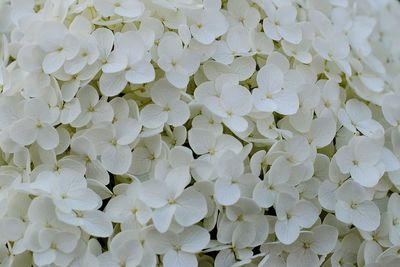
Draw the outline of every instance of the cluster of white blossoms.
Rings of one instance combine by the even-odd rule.
[[[0,6],[0,267],[157,267],[286,267],[399,267],[400,261],[400,3],[395,0],[2,0]]]

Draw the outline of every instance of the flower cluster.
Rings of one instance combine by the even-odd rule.
[[[11,267],[39,266],[104,267],[212,267],[289,267],[348,266],[387,267],[400,265],[400,34],[400,4],[394,0],[35,0],[7,0],[0,4],[0,265]]]

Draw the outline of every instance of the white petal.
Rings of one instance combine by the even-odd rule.
[[[293,220],[286,220],[282,221],[278,220],[275,225],[275,231],[276,235],[280,242],[287,245],[293,243],[298,237],[300,233],[300,228],[297,223]]]
[[[229,180],[221,179],[221,178],[216,181],[215,186],[215,200],[222,205],[231,205],[235,203],[239,200],[240,196],[240,189],[238,185],[233,183]]]
[[[57,249],[65,253],[71,253],[75,248],[77,244],[78,240],[78,236],[75,235],[71,233],[66,232],[62,232],[57,234],[56,239],[55,241],[57,245]]]
[[[109,237],[113,231],[113,227],[110,219],[102,212],[98,210],[95,210],[91,211],[87,211],[83,213],[84,224],[81,226],[84,231],[91,235],[98,237]]]
[[[189,107],[188,106],[185,102],[179,100],[175,102],[174,101],[168,113],[168,119],[167,123],[175,127],[180,126],[181,126],[189,119],[190,115]]]
[[[24,118],[13,123],[10,129],[10,136],[12,140],[21,145],[27,145],[31,144],[36,140],[38,133],[38,129],[36,123],[32,120],[28,118]]]
[[[340,170],[343,174],[349,173],[351,168],[353,167],[353,163],[352,163],[355,158],[354,157],[352,149],[350,146],[343,146],[336,152],[335,157],[335,159],[338,166]]]
[[[290,253],[287,259],[287,267],[298,267],[302,266],[313,267],[319,267],[320,265],[318,256],[310,249],[298,249],[300,250]]]
[[[0,238],[1,241],[5,243],[9,241],[16,241],[23,237],[25,231],[25,227],[24,223],[20,220],[16,218],[8,217],[0,219],[0,230],[2,234]]]
[[[397,103],[400,101],[400,95],[396,94],[388,94],[383,97],[382,104],[382,111],[385,119],[393,126],[397,126],[399,121],[400,121],[400,109]]]
[[[180,99],[181,94],[180,90],[175,87],[171,84],[165,79],[161,79],[154,83],[154,84],[151,88],[150,94],[151,98],[155,104],[156,104],[163,107],[167,106],[171,103],[173,103],[178,100]]]
[[[365,86],[369,89],[374,92],[382,92],[384,89],[384,80],[380,78],[364,74],[365,75],[360,75],[360,79]]]
[[[66,61],[64,64],[64,69],[66,73],[71,74],[76,74],[82,70],[86,65],[87,64],[87,60],[85,58],[81,57],[79,55],[77,56],[71,60]]]
[[[365,202],[358,204],[356,209],[354,209],[354,213],[352,217],[352,221],[355,226],[361,230],[366,231],[373,231],[377,229],[380,223],[380,212],[377,206],[371,201],[365,201]]]
[[[298,44],[301,42],[302,38],[302,31],[300,26],[295,24],[291,24],[293,25],[282,25],[278,27],[278,31],[279,33],[282,37],[284,39],[290,43],[294,44]]]
[[[338,220],[347,224],[350,224],[352,221],[352,217],[353,211],[347,203],[341,200],[338,200],[335,206],[335,214]]]
[[[229,87],[231,86],[224,87],[221,93],[220,100],[221,98],[221,105],[227,112],[231,112],[238,115],[247,115],[251,111],[252,105],[251,95],[247,88],[239,85]]]
[[[100,90],[104,95],[109,96],[113,96],[117,95],[122,92],[122,91],[125,87],[127,85],[127,81],[125,78],[125,73],[123,72],[118,72],[116,73],[103,73],[100,78],[99,83]]]
[[[127,68],[128,63],[128,59],[125,53],[119,53],[116,51],[110,54],[107,58],[107,63],[102,66],[103,73],[108,73],[108,74],[121,72],[124,74],[123,70]]]
[[[97,45],[99,49],[101,58],[106,59],[110,52],[112,48],[114,40],[114,36],[112,32],[112,31],[106,28],[97,28],[92,34],[95,38],[97,42]]]
[[[264,19],[263,22],[263,29],[266,35],[273,40],[274,40],[278,41],[282,39],[281,38],[280,34],[278,32],[277,26],[272,23],[266,19]]]
[[[195,153],[199,155],[209,153],[209,149],[214,147],[214,145],[216,141],[216,137],[213,132],[204,129],[196,128],[192,128],[188,133],[188,138],[190,146]]]
[[[44,125],[44,126],[38,129],[37,139],[37,143],[45,150],[49,150],[53,149],[58,146],[59,142],[59,137],[58,133],[54,127],[48,125]]]
[[[239,27],[233,27],[227,32],[226,37],[226,41],[231,50],[236,54],[246,54],[251,48],[250,40],[248,32],[248,30],[243,27],[237,26]]]
[[[243,222],[238,225],[235,229],[232,236],[232,245],[239,249],[242,249],[251,246],[255,239],[257,234],[255,227],[252,223],[247,222]]]
[[[377,167],[368,165],[368,164],[361,163],[357,166],[355,166],[350,169],[350,173],[352,178],[358,183],[363,186],[368,187],[372,187],[376,185],[379,181],[382,175]]]
[[[129,169],[131,164],[132,158],[132,153],[129,146],[118,146],[120,145],[114,146],[110,145],[107,149],[102,152],[101,157],[101,161],[104,167],[109,171],[114,174],[122,174],[126,173]]]
[[[141,84],[150,82],[154,80],[155,76],[155,72],[153,66],[149,63],[137,63],[133,68],[133,69],[126,72],[125,75],[126,80],[133,84]]]
[[[149,206],[153,208],[160,208],[166,205],[167,205],[170,194],[167,186],[164,182],[155,180],[151,180],[144,182],[141,184],[141,188],[139,192],[139,198],[145,203]]]
[[[276,196],[277,196],[277,192],[270,190],[269,191],[267,187],[268,185],[267,184],[263,182],[259,182],[255,187],[253,193],[253,198],[256,203],[261,207],[266,208],[270,207],[274,204]]]
[[[308,228],[312,226],[318,218],[319,212],[318,208],[311,202],[310,202],[303,200],[299,200],[301,201],[297,202],[293,216],[295,216],[297,222],[303,227]]]
[[[56,255],[55,250],[50,249],[43,252],[39,252],[33,253],[33,259],[36,264],[40,266],[44,266],[53,263],[56,259]]]
[[[233,115],[225,118],[223,118],[223,120],[224,124],[229,128],[234,131],[240,133],[246,131],[248,128],[248,124],[247,120],[240,116]]]
[[[197,253],[199,252],[206,247],[210,240],[210,235],[207,230],[201,227],[195,225],[191,227],[187,228],[181,233],[179,237],[182,247],[181,247],[183,251],[191,253]]]
[[[297,9],[292,5],[285,5],[283,6],[279,6],[279,7],[276,12],[276,18],[281,24],[285,24],[285,25],[294,23],[296,20],[297,13]]]
[[[18,52],[17,59],[18,65],[24,70],[30,72],[41,68],[42,61],[44,57],[44,53],[42,49],[38,46],[34,45],[23,45]]]
[[[319,187],[318,195],[318,199],[322,207],[327,210],[332,211],[335,209],[336,200],[334,192],[338,187],[338,185],[327,180],[323,182],[322,183]]]
[[[338,231],[335,227],[328,225],[322,225],[315,227],[312,231],[315,237],[315,239],[312,243],[311,245],[311,249],[317,254],[322,255],[326,255],[332,251],[335,248],[336,242],[338,238]]]
[[[141,125],[140,124],[137,120],[130,118],[119,119],[115,124],[116,132],[116,137],[118,141],[118,144],[122,145],[126,145],[131,143],[137,138],[139,134],[141,129]]]
[[[350,117],[353,122],[360,122],[362,121],[371,119],[372,115],[370,110],[367,105],[360,101],[355,99],[351,99],[346,102],[346,111]]]
[[[381,161],[385,166],[385,170],[390,172],[393,171],[398,170],[400,167],[400,163],[398,159],[389,149],[385,148],[383,148],[381,155]]]
[[[239,79],[242,80],[246,80],[252,76],[256,68],[256,63],[253,57],[239,57],[234,60],[230,66],[232,71],[236,74],[237,74]]]
[[[65,58],[64,54],[60,52],[53,52],[45,56],[42,64],[43,70],[45,73],[50,74],[55,72],[59,69],[60,69],[63,64],[64,64]]]
[[[189,75],[188,75],[185,73],[180,72],[174,69],[170,70],[171,71],[166,72],[166,76],[169,82],[173,85],[178,88],[185,88],[189,82]]]
[[[148,105],[147,105],[142,109],[140,113],[141,121],[143,125],[144,126],[151,129],[154,129],[164,125],[164,123],[166,123],[168,119],[168,113],[161,108],[160,106],[154,104],[150,104]]]
[[[319,148],[327,146],[334,138],[336,133],[336,121],[330,116],[328,117],[321,117],[317,119],[312,122],[310,131],[314,137],[312,141],[312,144]]]
[[[123,16],[131,18],[135,18],[139,16],[143,13],[144,9],[144,4],[139,1],[122,1],[121,6],[115,8],[115,13],[121,16]]]
[[[163,266],[168,267],[197,267],[198,265],[197,259],[195,255],[191,254],[181,251],[176,251],[171,249],[164,255],[163,260]]]
[[[83,189],[76,190],[72,190],[68,193],[68,197],[65,200],[70,207],[77,210],[90,210],[95,209],[101,204],[101,200],[99,196],[91,190],[86,188],[81,188]]]
[[[297,94],[293,92],[282,91],[278,93],[273,95],[273,99],[277,107],[277,112],[284,115],[290,115],[296,113],[299,108],[299,100]]]
[[[259,87],[263,89],[265,88],[269,93],[275,92],[280,89],[282,88],[283,83],[284,79],[284,75],[281,69],[275,65],[269,64],[262,67],[257,74],[257,83]]]
[[[177,205],[175,215],[175,220],[181,225],[185,227],[192,225],[204,218],[207,213],[207,204],[205,199],[202,194],[192,189],[186,189],[179,197],[176,201]]]
[[[155,227],[160,233],[164,233],[167,231],[171,224],[173,216],[176,210],[176,207],[171,205],[167,205],[163,207],[158,209],[157,209],[153,212],[152,219]]]
[[[74,79],[63,83],[61,87],[61,91],[62,95],[64,101],[71,101],[78,91],[80,86],[80,82],[78,79]]]
[[[277,199],[275,208],[277,217],[280,220],[285,220],[287,217],[288,213],[291,214],[295,207],[297,199],[293,196],[287,193],[280,193]]]

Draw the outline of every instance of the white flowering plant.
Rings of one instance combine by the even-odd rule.
[[[391,0],[2,0],[0,8],[0,267],[212,267],[351,267],[400,267],[400,3]]]

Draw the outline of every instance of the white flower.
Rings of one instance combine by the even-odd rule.
[[[250,29],[256,28],[260,20],[260,15],[259,11],[255,8],[250,6],[248,2],[244,1],[236,0],[231,0],[233,1],[228,1],[227,5],[227,9],[229,13],[228,19],[229,21],[232,25],[237,24],[241,25]]]
[[[299,100],[296,92],[291,92],[290,90],[284,89],[284,73],[278,66],[272,65],[266,65],[261,68],[257,75],[257,80],[258,88],[256,88],[252,91],[253,101],[255,108],[260,111],[267,112],[277,112],[286,115],[290,115],[296,113],[299,106]]]
[[[131,267],[137,266],[141,263],[143,255],[143,248],[139,240],[135,240],[133,236],[126,235],[122,232],[114,236],[110,244],[110,251],[105,252],[98,256],[99,266],[103,267],[110,266],[122,266],[120,265],[133,266]]]
[[[336,228],[332,226],[328,225],[320,225],[315,227],[309,232],[305,232],[301,233],[298,239],[292,244],[288,247],[289,255],[287,259],[287,265],[290,266],[316,266],[314,267],[320,266],[320,260],[318,255],[326,255],[332,251],[335,247],[338,237],[338,232]]]
[[[192,128],[189,132],[188,137],[189,145],[196,154],[201,156],[202,159],[208,159],[213,161],[217,158],[219,158],[227,151],[232,151],[238,154],[242,150],[243,146],[238,140],[231,136],[225,134],[218,136],[209,130]]]
[[[140,143],[136,146],[133,152],[132,159],[132,164],[129,172],[136,175],[141,175],[149,172],[156,161],[163,156],[162,152],[164,152],[161,141],[161,135],[155,135],[151,137],[142,138]]]
[[[195,97],[209,109],[214,114],[222,118],[222,122],[233,131],[242,132],[246,130],[248,126],[248,121],[243,117],[250,112],[252,108],[252,104],[251,95],[248,89],[238,84],[237,77],[232,75],[223,75],[216,81],[214,86],[212,81],[204,83],[195,90]]]
[[[131,222],[136,223],[136,221],[144,226],[151,218],[151,209],[144,203],[138,198],[139,191],[141,187],[139,183],[135,182],[129,186],[124,193],[116,196],[109,201],[106,207],[106,214],[108,214],[112,221],[120,223],[129,223]]]
[[[343,184],[343,182],[349,178],[349,174],[342,174],[338,166],[337,165],[335,156],[329,164],[329,175],[328,173],[329,179],[324,180],[319,187],[318,192],[318,199],[320,203],[323,208],[332,211],[336,208],[335,207],[337,200],[335,195],[335,191]]]
[[[148,235],[150,245],[156,253],[164,255],[163,258],[163,266],[168,267],[194,267],[199,265],[196,257],[194,254],[199,252],[206,247],[210,239],[210,236],[207,230],[198,226],[190,226],[178,234],[170,232],[163,234],[161,234],[155,231],[151,231]]]
[[[223,13],[219,10],[218,6],[205,6],[205,9],[196,10],[188,13],[189,17],[192,22],[190,26],[190,31],[194,38],[198,41],[203,44],[210,44],[218,37],[222,35],[227,31],[228,27],[228,22],[226,18]],[[211,3],[213,1],[206,1],[206,3],[209,2]],[[213,2],[218,3],[218,0]]]
[[[281,157],[275,160],[268,172],[264,174],[264,180],[257,183],[254,189],[253,194],[253,198],[260,207],[267,208],[271,207],[275,202],[279,192],[290,191],[291,189],[287,183],[290,178],[291,171],[289,166],[286,163],[284,158]]]
[[[77,96],[80,102],[81,107],[81,111],[79,115],[75,120],[71,122],[71,125],[75,127],[80,127],[84,126],[90,122],[98,123],[99,122],[107,121],[111,122],[113,117],[113,111],[111,105],[104,99],[99,99],[99,96],[96,90],[92,86],[88,85],[83,87],[78,91]]]
[[[46,55],[43,60],[42,66],[44,72],[50,74],[55,72],[62,67],[66,60],[70,60],[78,54],[80,46],[80,42],[78,40],[75,36],[68,32],[68,29],[64,25],[59,22],[54,21],[54,22],[49,21],[42,24],[41,28],[43,29],[38,37],[38,41],[41,48],[45,51]]]
[[[192,127],[194,128],[198,128],[210,130],[215,133],[218,134],[222,134],[223,130],[223,127],[221,119],[216,115],[215,115],[206,108],[202,108],[201,112],[202,113],[193,118],[192,123]]]
[[[10,131],[14,133],[10,137],[17,143],[23,146],[32,144],[36,141],[42,148],[48,150],[53,149],[59,144],[59,136],[56,130],[53,126],[57,119],[57,115],[51,112],[47,103],[39,98],[35,98],[26,101],[23,106],[23,117],[11,125]]]
[[[80,50],[78,54],[72,59],[65,62],[64,66],[64,70],[69,74],[76,74],[81,71],[87,66],[85,65],[91,65],[95,63],[99,56],[99,52],[97,46],[96,39],[92,36],[85,36],[85,40],[81,41]]]
[[[96,209],[101,203],[101,198],[91,190],[87,188],[87,184],[85,178],[78,173],[72,170],[64,169],[58,175],[45,171],[41,172],[31,186],[34,189],[48,193],[53,201],[57,209],[67,213],[73,210],[78,210],[82,211]]]
[[[341,172],[345,174],[349,172],[353,180],[362,185],[367,187],[371,187],[376,185],[383,174],[385,170],[395,170],[399,168],[400,164],[397,158],[390,151],[379,144],[373,139],[366,137],[354,137],[347,146],[341,147],[335,155],[336,161]]]
[[[361,230],[368,231],[372,231],[378,228],[380,221],[380,212],[378,208],[375,203],[371,201],[369,196],[365,189],[358,184],[352,181],[348,181],[343,184],[335,193],[336,197],[338,200],[335,207],[335,212],[337,219],[345,223],[349,224],[353,224]]]
[[[309,131],[306,136],[310,144],[318,148],[324,147],[330,144],[333,140],[336,134],[336,124],[334,118],[329,114],[324,114],[320,117],[312,121],[310,127]]]
[[[139,0],[132,0],[134,1],[126,0],[94,0],[93,2],[94,6],[99,12],[102,16],[107,17],[117,15],[124,17],[131,18],[137,18],[141,16],[145,11],[145,7],[143,3]]]
[[[42,96],[45,92],[45,90],[50,84],[50,78],[48,74],[43,71],[42,67],[42,63],[46,55],[42,48],[39,45],[33,44],[29,45],[26,45],[20,48],[18,52],[17,62],[21,69],[27,72],[25,79],[27,80],[24,83],[25,90],[25,94],[32,97]]]
[[[239,250],[249,247],[253,247],[263,243],[267,239],[269,232],[269,223],[267,217],[262,214],[262,209],[259,208],[255,202],[247,198],[241,198],[238,202],[231,206],[226,207],[226,212],[219,218],[218,223],[219,230],[217,236],[218,241],[222,243],[232,243],[233,247]]]
[[[58,221],[52,204],[50,199],[46,197],[39,197],[33,200],[28,211],[28,216],[31,222],[24,236],[24,243],[26,247],[33,251],[33,260],[37,265],[42,266],[54,263],[60,266],[67,266],[74,259],[74,254],[72,253],[76,246],[80,236],[80,232],[75,228]]]
[[[157,63],[165,72],[166,77],[171,84],[178,88],[185,88],[189,81],[189,76],[195,73],[199,67],[200,61],[200,56],[195,52],[187,48],[183,48],[182,42],[179,37],[175,34],[171,34],[163,36],[159,43],[157,51],[159,58],[157,61]]]
[[[227,206],[235,204],[241,197],[249,197],[255,185],[259,180],[257,177],[250,173],[245,173],[243,161],[240,156],[229,151],[223,155],[218,163],[217,173],[218,177],[215,183],[214,192],[214,196],[217,203]]]
[[[326,110],[330,110],[333,114],[337,114],[337,112],[340,107],[341,102],[340,101],[340,96],[341,90],[338,84],[335,82],[331,80],[326,80],[328,81],[318,81],[316,85],[320,87],[321,95],[320,103],[319,104],[316,108],[316,113],[319,114],[323,113]]]
[[[344,236],[342,242],[338,242],[338,246],[333,253],[332,257],[331,258],[332,266],[338,267],[344,265],[342,264],[348,265],[352,265],[357,264],[357,255],[359,247],[361,244],[360,237],[356,233],[352,233]]]
[[[136,31],[129,31],[127,32],[121,33],[115,36],[114,49],[107,59],[107,63],[102,67],[103,73],[99,80],[100,84],[100,89],[103,94],[107,96],[114,96],[120,93],[126,86],[128,82],[135,84],[141,84],[153,81],[155,77],[155,72],[153,67],[150,63],[150,56],[147,52],[146,42],[140,32]]]
[[[180,126],[184,124],[189,118],[190,114],[189,109],[187,104],[180,99],[181,94],[180,90],[171,85],[166,79],[162,79],[155,83],[151,89],[150,93],[153,104],[146,105],[146,108],[142,109],[140,114],[143,125],[148,128],[154,129],[162,126],[166,123],[173,126]]]
[[[287,5],[276,8],[271,1],[264,1],[263,7],[268,17],[263,20],[263,28],[266,35],[270,38],[277,41],[283,39],[291,43],[296,44],[300,43],[302,39],[302,30],[299,23],[296,21],[297,13],[297,9],[291,5]]]
[[[206,200],[203,195],[192,188],[183,189],[189,183],[184,174],[180,173],[183,168],[178,168],[169,172],[164,181],[160,180],[150,180],[142,183],[139,197],[145,204],[154,209],[152,216],[152,220],[156,229],[162,233],[166,232],[170,227],[173,217],[178,224],[186,227],[195,224],[205,217],[207,210]]]
[[[374,136],[378,136],[382,135],[384,131],[382,126],[376,121],[372,118],[372,114],[368,106],[361,102],[355,99],[351,99],[346,102],[345,109],[340,109],[337,114],[339,120],[343,125],[345,127],[352,132],[356,133],[357,130],[367,136],[373,137]]]
[[[37,251],[33,254],[33,259],[35,263],[41,266],[53,263],[57,264],[61,266],[67,266],[69,262],[73,259],[73,254],[67,255],[72,252],[78,240],[76,236],[70,233],[64,232],[57,232],[59,231],[48,229],[50,230],[45,230],[41,233],[41,237],[39,241],[41,249]]]
[[[348,75],[351,75],[351,68],[350,64],[347,59],[349,55],[350,51],[349,41],[344,32],[339,31],[333,26],[331,22],[321,11],[311,10],[309,13],[311,23],[318,29],[321,34],[320,36],[316,36],[312,43],[313,47],[318,54],[325,59],[329,61],[333,61],[338,65],[339,69]]]
[[[124,174],[129,170],[132,159],[132,153],[129,144],[133,142],[137,138],[141,128],[141,124],[135,119],[131,118],[127,118],[124,120],[118,120],[116,123],[112,124],[107,123],[94,128],[89,129],[85,134],[94,144],[96,149],[96,153],[100,155],[100,159],[105,169],[115,174]]]
[[[285,193],[280,193],[277,198],[275,208],[277,216],[277,220],[275,226],[275,232],[279,241],[285,244],[292,244],[299,236],[301,228],[309,228],[314,224],[318,217],[319,212],[315,205],[305,200],[299,200],[295,197],[289,194]]]

